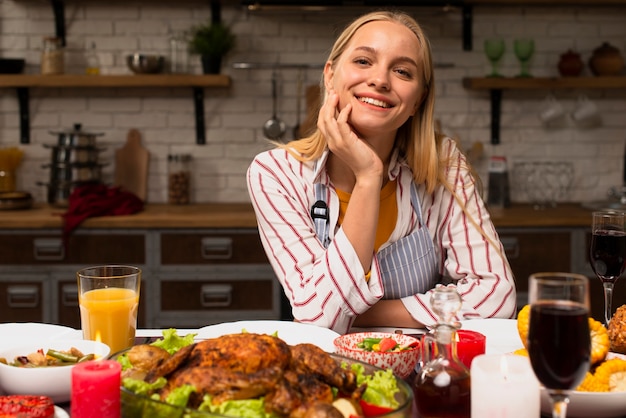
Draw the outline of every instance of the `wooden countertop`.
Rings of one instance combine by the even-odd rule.
[[[203,204],[181,205],[147,204],[142,212],[132,215],[88,218],[79,228],[100,229],[153,229],[194,228],[255,228],[257,224],[251,203],[207,203]],[[540,210],[534,210],[531,205],[516,204],[509,208],[491,210],[493,222],[498,227],[514,228],[519,227],[589,227],[591,220],[591,211],[583,208],[578,203],[557,205],[557,207]],[[8,210],[0,211],[0,229],[52,229],[61,228],[64,209],[52,207],[44,204],[36,204],[33,208],[24,210]]]

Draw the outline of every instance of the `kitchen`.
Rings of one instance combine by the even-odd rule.
[[[93,229],[102,232],[108,246],[123,234],[140,247],[130,261],[146,267],[165,285],[183,277],[198,294],[206,284],[197,283],[208,275],[224,281],[234,275],[249,280],[264,263],[253,262],[234,271],[186,261],[163,267],[163,230],[185,236],[201,228],[225,227],[242,234],[254,233],[254,220],[244,211],[244,222],[204,213],[226,203],[229,212],[240,210],[249,200],[243,175],[253,155],[267,147],[262,126],[272,115],[272,64],[278,63],[278,115],[290,128],[305,118],[303,99],[300,114],[296,114],[299,75],[307,86],[318,82],[320,67],[337,30],[362,9],[352,7],[332,8],[323,12],[299,9],[247,11],[238,0],[222,1],[221,16],[237,35],[237,48],[223,62],[222,72],[233,80],[228,88],[206,88],[203,95],[206,144],[198,145],[193,100],[188,88],[32,88],[30,92],[30,142],[21,144],[18,102],[13,88],[0,88],[0,146],[19,146],[25,154],[18,172],[17,189],[30,192],[38,203],[46,203],[46,188],[36,184],[47,179],[50,151],[43,145],[55,142],[54,131],[64,130],[79,122],[88,131],[99,132],[98,143],[103,146],[102,161],[113,162],[115,150],[123,146],[129,130],[137,128],[150,155],[147,202],[156,206],[167,201],[167,156],[172,153],[193,155],[192,205],[163,213],[153,207],[112,227],[91,219]],[[505,155],[511,170],[516,162],[541,160],[572,162],[574,169],[572,187],[557,207],[568,209],[564,212],[553,209],[527,211],[518,217],[516,208],[494,213],[496,225],[512,235],[511,247],[515,250],[521,232],[535,256],[545,251],[546,235],[551,238],[549,249],[571,269],[586,270],[585,233],[591,218],[577,203],[606,199],[609,188],[621,186],[626,128],[624,117],[626,89],[507,89],[502,96],[498,145],[492,145],[491,107],[489,91],[463,88],[463,77],[484,77],[491,71],[482,40],[499,35],[507,41],[500,69],[503,75],[513,78],[520,70],[511,45],[516,37],[534,37],[536,48],[529,71],[536,77],[555,77],[560,56],[570,49],[579,52],[586,63],[596,48],[606,41],[626,53],[626,4],[588,6],[559,1],[550,6],[475,4],[472,9],[472,50],[464,50],[463,15],[460,7],[415,7],[410,9],[427,30],[435,55],[438,98],[437,115],[445,132],[459,138],[465,149],[480,149],[474,164],[486,184],[489,156]],[[106,2],[68,0],[65,5],[66,42],[65,73],[84,74],[86,52],[94,42],[103,75],[130,74],[123,59],[126,54],[139,51],[168,55],[171,36],[212,17],[209,2],[188,0],[174,4],[164,1]],[[26,74],[38,74],[43,37],[55,34],[54,13],[49,3],[32,0],[0,0],[0,56],[26,58]],[[16,283],[25,277],[41,286],[45,294],[58,291],[69,297],[72,279],[68,273],[85,260],[33,264],[3,260],[1,278]],[[582,93],[600,107],[601,125],[582,129],[569,122],[557,128],[545,128],[538,116],[544,101],[551,92],[571,113]],[[61,220],[39,222],[38,211],[32,211],[22,225],[6,212],[2,231],[7,237],[40,230],[53,235]],[[145,324],[157,326],[184,325],[181,306],[173,306],[171,316],[148,305]],[[63,298],[47,298],[39,314],[49,321],[61,321]],[[169,288],[157,286],[147,282],[146,294],[159,301]],[[511,198],[515,204],[528,202],[528,196],[512,181]],[[229,297],[229,289],[207,286],[207,299]],[[201,74],[199,57],[191,56],[189,73]],[[112,182],[114,166],[109,164],[103,168],[104,182]],[[263,308],[263,315],[278,316],[280,309],[275,305]],[[274,302],[280,290],[272,285],[264,290]],[[265,265],[260,271],[262,278],[271,282],[271,273]],[[241,63],[261,64],[255,69],[234,68]],[[155,210],[158,221],[140,223]],[[625,288],[617,281],[616,301]],[[194,224],[189,213],[196,213],[202,220]],[[592,76],[587,65],[582,76]],[[206,222],[205,216],[218,218]]]

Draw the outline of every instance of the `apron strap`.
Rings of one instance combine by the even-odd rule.
[[[311,208],[311,216],[313,220],[318,238],[324,247],[327,249],[330,243],[329,230],[329,220],[330,218],[328,206],[325,198],[327,194],[325,185],[321,183],[315,183],[315,195],[316,201]]]

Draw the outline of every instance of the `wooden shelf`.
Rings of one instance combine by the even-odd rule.
[[[189,75],[167,74],[154,74],[152,75],[0,75],[0,87],[36,87],[49,88],[60,87],[65,88],[78,87],[82,88],[91,87],[175,87],[228,87],[232,84],[230,77],[223,75]]]
[[[560,89],[595,89],[618,88],[626,88],[626,76],[600,76],[598,77],[558,77],[540,78],[536,77],[524,78],[487,77],[481,78],[463,78],[463,85],[466,89],[475,90],[494,90],[492,89],[505,90]]]
[[[463,87],[470,90],[488,90],[490,93],[491,107],[491,143],[495,145],[500,143],[500,120],[502,93],[503,90],[545,90],[568,89],[619,89],[626,88],[626,76],[600,76],[596,77],[555,77],[541,78],[537,77],[521,78],[492,77],[472,78],[463,78]]]
[[[20,142],[26,144],[30,142],[30,127],[29,106],[30,88],[146,88],[156,87],[161,88],[183,88],[187,87],[192,89],[195,110],[196,132],[196,144],[205,144],[204,97],[204,88],[223,88],[232,86],[230,77],[223,75],[199,75],[156,74],[152,75],[0,75],[0,88],[16,88],[20,114]]]

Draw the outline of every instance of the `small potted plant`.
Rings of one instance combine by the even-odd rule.
[[[210,22],[192,27],[189,45],[190,53],[199,55],[201,59],[204,74],[219,74],[221,69],[221,62],[223,57],[234,48],[236,37],[229,27],[219,22]]]

